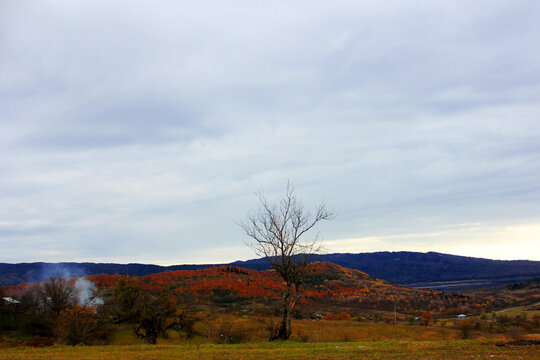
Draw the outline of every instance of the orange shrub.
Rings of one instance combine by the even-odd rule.
[[[337,320],[350,320],[351,318],[351,316],[346,312],[341,312],[337,314],[336,313],[335,318]]]

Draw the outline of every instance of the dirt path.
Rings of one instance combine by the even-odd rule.
[[[540,302],[536,302],[538,303],[527,305],[510,308],[500,310],[495,312],[496,314],[510,311],[515,310],[516,310],[533,306],[539,306],[540,304]]]

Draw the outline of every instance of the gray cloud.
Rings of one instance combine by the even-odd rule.
[[[0,193],[0,246],[4,249],[0,261],[51,260],[141,261],[167,263],[235,260],[252,254],[242,248],[242,233],[234,223],[255,205],[254,191],[263,186],[271,197],[281,193],[287,177],[296,183],[299,194],[311,205],[324,198],[338,210],[339,218],[321,228],[327,240],[437,231],[465,223],[482,223],[491,230],[511,224],[537,224],[539,219],[540,138],[539,103],[540,94],[539,5],[534,1],[509,2],[475,1],[449,4],[445,1],[360,3],[351,1],[276,3],[252,2],[158,2],[150,6],[144,2],[48,2],[19,1],[3,4],[0,13]],[[451,241],[441,236],[439,247],[451,248]]]

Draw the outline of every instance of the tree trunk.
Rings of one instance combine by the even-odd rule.
[[[290,303],[291,294],[291,290],[292,284],[288,283],[287,282],[286,289],[283,294],[282,299],[282,317],[280,325],[277,330],[276,334],[273,334],[272,339],[277,340],[277,339],[284,340],[288,340],[291,334],[291,323],[292,307]]]
[[[157,335],[159,335],[155,333],[151,333],[147,335],[146,340],[146,344],[151,345],[156,345],[157,343]]]

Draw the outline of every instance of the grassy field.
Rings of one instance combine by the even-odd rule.
[[[289,342],[283,343],[275,342],[271,343],[267,342],[231,345],[201,344],[169,345],[146,346],[142,345],[128,346],[81,346],[71,347],[59,346],[37,349],[24,347],[4,349],[0,349],[0,360],[35,359],[45,359],[49,360],[62,359],[146,359],[232,359],[254,359],[258,360],[273,359],[442,359],[446,360],[451,359],[538,359],[540,355],[540,346],[496,346],[495,342],[474,340],[472,341],[402,341],[331,343],[309,343]]]
[[[459,340],[463,339],[461,333],[456,329],[450,326],[418,326],[352,321],[326,321],[294,320],[291,340],[301,342],[319,343],[324,342],[401,341],[430,341]],[[231,316],[228,323],[233,325],[231,328],[243,343],[264,341],[268,339],[268,331],[265,323],[256,321],[250,318],[240,319]],[[143,344],[143,340],[136,338],[132,328],[124,328],[113,331],[109,340],[110,345],[134,345]],[[159,338],[158,345],[183,345],[187,340],[174,331],[170,330],[167,338]],[[506,340],[505,334],[491,334],[484,332],[474,331],[474,339],[493,340]],[[210,326],[216,329],[220,328],[220,322],[198,327],[198,332],[204,335],[211,331]],[[199,336],[194,340],[200,342],[213,342],[203,336]],[[214,342],[219,342],[219,339],[214,338]]]
[[[504,309],[496,312],[496,314],[502,314],[510,316],[524,315],[530,318],[534,317],[535,316],[540,316],[540,303],[538,303],[532,306],[524,306],[508,309]]]

